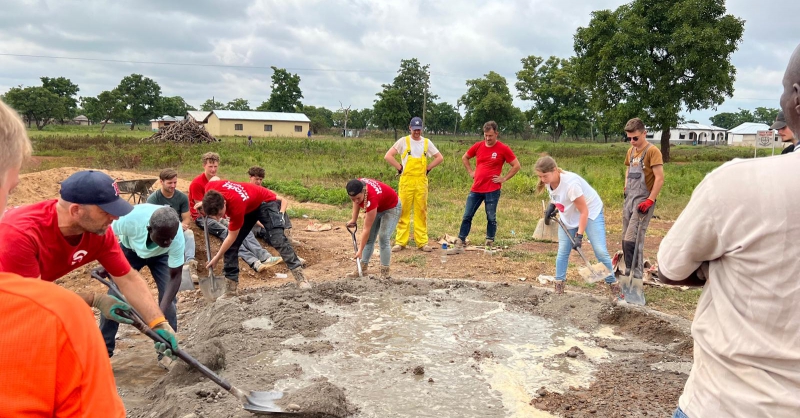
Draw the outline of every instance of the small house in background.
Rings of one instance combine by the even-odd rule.
[[[78,125],[87,126],[91,124],[89,118],[84,115],[80,115],[72,119],[73,124]]]
[[[304,113],[294,113],[247,111],[215,110],[207,117],[206,130],[215,137],[228,136],[246,136],[267,137],[271,136],[290,137],[305,137],[310,128],[310,120]]]
[[[208,118],[212,112],[210,111],[188,111],[186,115],[185,114],[186,119],[194,120],[194,122],[202,125],[208,123]]]
[[[171,125],[180,121],[184,120],[184,116],[179,116],[175,117],[167,115],[165,115],[159,118],[150,120],[152,130],[155,132],[159,131],[163,127]]]
[[[697,123],[687,123],[683,124],[679,124],[675,127],[670,129],[670,144],[679,145],[722,145],[726,144],[725,134],[727,130],[723,128],[711,125],[705,125]],[[660,142],[662,133],[660,130],[652,133],[648,132],[647,135],[648,141]]]
[[[761,123],[746,122],[728,131],[728,136],[727,141],[728,145],[737,146],[746,146],[751,147],[755,146],[755,143],[758,131],[769,130],[769,125]]]

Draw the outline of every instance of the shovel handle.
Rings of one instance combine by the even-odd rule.
[[[575,248],[579,255],[587,266],[592,276],[597,276],[597,273],[596,273],[587,259],[584,255],[580,248]],[[561,220],[560,218],[554,218],[563,230],[573,246],[574,247],[575,242],[568,230]]]

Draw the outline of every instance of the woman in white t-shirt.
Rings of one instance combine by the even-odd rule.
[[[563,229],[559,228],[559,245],[556,262],[555,290],[557,294],[563,293],[569,257],[572,249],[581,247],[584,232],[589,238],[596,257],[611,272],[612,268],[611,259],[607,250],[605,224],[603,210],[603,203],[597,192],[581,177],[577,174],[560,169],[553,158],[549,156],[544,156],[537,161],[534,169],[540,181],[536,188],[539,193],[546,189],[550,195],[551,203],[547,213],[554,213],[556,208],[560,213],[560,218],[575,242],[574,247]],[[620,298],[621,292],[615,277],[611,274],[605,278],[614,298]]]

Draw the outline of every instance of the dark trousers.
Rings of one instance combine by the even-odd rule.
[[[139,257],[134,251],[123,246],[121,246],[123,253],[133,269],[140,271],[143,267],[147,266],[153,277],[158,290],[158,302],[160,303],[168,282],[170,281],[170,269],[168,263],[168,254],[145,259]],[[109,357],[111,357],[115,348],[115,339],[119,325],[116,321],[108,320],[101,316],[100,329],[105,342]],[[174,299],[167,310],[164,314],[170,326],[177,332],[177,306],[176,299]]]
[[[238,282],[239,277],[238,254],[239,248],[257,221],[262,223],[267,231],[265,242],[277,250],[289,269],[294,270],[302,265],[284,233],[284,223],[283,216],[280,212],[280,204],[276,201],[261,203],[258,209],[245,214],[243,225],[233,244],[224,254],[224,274],[226,278]]]

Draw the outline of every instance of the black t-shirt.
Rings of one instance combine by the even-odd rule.
[[[789,153],[794,152],[795,146],[796,145],[792,144],[782,150],[781,155]]]

